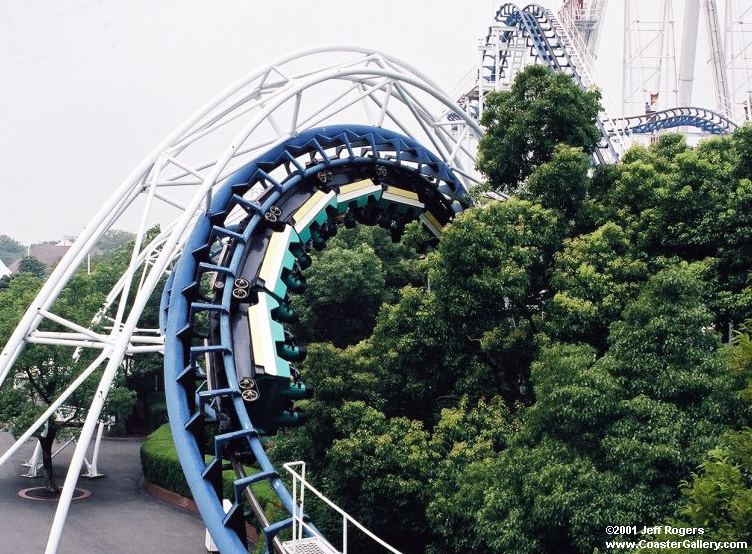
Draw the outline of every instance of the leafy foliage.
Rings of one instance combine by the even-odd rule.
[[[26,252],[26,247],[18,241],[7,235],[0,235],[0,258],[8,267],[10,265],[24,256]]]
[[[104,233],[97,243],[97,256],[100,258],[106,258],[122,250],[132,243],[135,237],[133,233],[126,231],[115,229],[111,229]]]
[[[558,143],[581,148],[587,153],[593,153],[599,139],[599,132],[595,124],[599,109],[600,93],[596,90],[584,92],[566,75],[553,72],[542,65],[531,65],[519,73],[509,91],[489,93],[484,100],[484,110],[481,121],[486,131],[480,142],[478,156],[478,168],[488,176],[492,189],[512,191],[531,174],[535,167],[550,160]]]
[[[17,271],[19,273],[32,275],[43,280],[47,273],[47,267],[42,262],[35,258],[30,256],[25,256],[20,259]]]
[[[749,540],[752,535],[752,476],[749,471],[752,466],[752,430],[748,429],[727,433],[718,447],[710,451],[706,460],[701,464],[699,474],[693,474],[693,479],[684,491],[688,501],[687,505],[680,511],[677,525],[692,527],[702,527],[711,531],[704,538],[708,540],[727,541]]]
[[[293,298],[293,306],[300,316],[300,322],[295,329],[296,336],[303,340],[329,341],[340,347],[354,344],[367,337],[373,329],[381,302],[395,300],[400,288],[409,284],[421,284],[425,281],[420,268],[416,247],[421,247],[427,238],[416,222],[408,225],[403,243],[394,243],[386,231],[378,227],[358,226],[354,229],[343,229],[334,237],[329,240],[328,247],[322,252],[313,254],[314,264],[306,273],[308,287],[304,295]]]
[[[141,446],[140,455],[142,470],[145,480],[187,498],[192,498],[190,488],[185,479],[173,441],[169,424],[164,424],[149,435]],[[272,506],[280,502],[268,482],[265,481],[254,485],[254,492],[263,506]],[[224,498],[234,498],[233,482],[237,477],[232,469],[223,471],[222,485]]]
[[[382,264],[372,248],[366,245],[361,245],[353,249],[347,249],[331,246],[317,256],[316,262],[306,273],[308,288],[304,294],[294,299],[294,309],[300,313],[301,320],[299,336],[304,339],[315,336],[320,340],[329,341],[338,346],[345,346],[365,338],[373,326],[378,309],[384,296],[385,276]]]
[[[91,350],[82,349],[75,357],[70,347],[35,344],[25,347],[13,367],[15,371],[8,376],[7,383],[12,385],[0,389],[0,426],[18,436],[30,426],[80,373],[94,361],[95,355]],[[98,258],[91,272],[80,270],[74,274],[51,308],[55,314],[81,326],[91,327],[93,317],[103,305],[105,298],[117,281],[129,262],[131,245],[120,244],[116,252]],[[0,344],[5,344],[42,284],[42,278],[46,276],[46,267],[34,258],[22,258],[18,272],[0,290]],[[101,375],[101,366],[75,391],[36,434],[42,446],[43,460],[47,486],[51,489],[56,488],[52,471],[51,454],[52,444],[59,434],[69,434],[71,428],[80,426]],[[108,395],[103,414],[104,418],[115,416],[115,432],[124,432],[124,421],[132,414],[137,394],[126,385],[133,384],[133,376],[139,374],[135,367],[143,371],[154,370],[162,364],[158,356],[128,358],[125,373],[119,372]],[[155,328],[158,310],[152,301],[142,317],[142,324]],[[66,331],[69,329],[45,319],[38,330],[48,332]],[[129,234],[119,232],[107,237],[116,243],[121,243]],[[156,233],[158,229],[151,229],[150,234]],[[153,377],[148,386],[153,387]]]
[[[731,137],[708,140],[691,149],[680,136],[664,135],[650,147],[634,147],[617,166],[591,167],[598,94],[579,91],[569,80],[538,67],[524,71],[511,91],[490,98],[484,122],[489,131],[481,144],[480,166],[494,187],[515,193],[507,202],[481,201],[451,222],[437,247],[424,258],[397,251],[386,257],[362,229],[331,239],[331,249],[371,247],[387,276],[394,265],[405,270],[395,279],[384,277],[385,294],[371,334],[353,346],[312,345],[303,370],[318,392],[305,408],[312,418],[305,427],[275,437],[272,452],[277,459],[310,459],[324,491],[400,549],[434,552],[588,553],[604,547],[606,525],[682,521],[707,528],[711,536],[741,538],[750,534],[747,472],[752,371],[748,335],[739,334],[732,349],[723,347],[730,331],[752,315],[750,193],[752,133],[746,126]],[[316,511],[315,520],[336,537],[339,523]],[[310,340],[330,340],[324,333],[312,332]]]
[[[553,337],[572,342],[586,342],[594,346],[601,352],[605,351],[609,325],[619,317],[627,302],[634,298],[650,273],[648,265],[630,243],[624,229],[609,221],[591,233],[584,234],[565,241],[563,249],[556,254],[551,284],[555,292],[546,312],[546,331]]]
[[[0,426],[12,432],[17,437],[27,429],[94,358],[92,351],[84,351],[77,357],[73,357],[70,348],[44,345],[34,345],[23,350],[14,365],[15,372],[8,376],[8,382],[14,386],[0,388]],[[59,412],[48,419],[45,427],[36,432],[42,446],[45,476],[48,488],[55,489],[50,453],[53,441],[59,431],[79,424],[93,395],[100,370],[93,375],[66,400],[64,413]],[[82,273],[76,273],[53,305],[56,314],[80,325],[87,325],[92,314],[103,304],[104,293],[96,287],[95,281]],[[28,273],[21,273],[10,281],[9,286],[0,292],[0,343],[5,344],[19,321],[41,286],[41,282],[38,277]],[[121,417],[129,412],[135,396],[124,388],[122,378],[115,383],[104,413]],[[49,331],[61,330],[60,326],[47,321],[40,326],[40,330]]]

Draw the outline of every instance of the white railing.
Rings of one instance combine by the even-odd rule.
[[[595,58],[592,54],[579,30],[577,29],[571,14],[567,11],[561,10],[557,16],[562,30],[578,58],[580,62],[578,70],[585,86],[588,87],[592,86],[594,82],[591,73],[595,66]]]
[[[583,85],[586,89],[597,85],[593,75],[595,68],[595,59],[589,51],[582,36],[576,27],[569,12],[561,10],[558,15],[558,19],[549,12],[552,22],[557,28],[557,32],[561,33],[561,39],[568,41],[570,60],[579,75]],[[618,157],[625,151],[623,131],[619,125],[618,120],[610,116],[606,107],[609,103],[604,90],[600,86],[602,109],[600,117],[607,135],[606,139],[613,145]]]
[[[297,543],[301,543],[306,540],[304,536],[304,530],[318,538],[334,551],[337,551],[319,533],[304,521],[304,503],[306,490],[310,492],[322,501],[333,510],[342,516],[343,534],[341,553],[347,554],[347,538],[348,526],[351,525],[358,529],[386,550],[394,554],[403,554],[375,535],[326,497],[306,480],[306,462],[299,461],[283,464],[284,468],[291,474],[293,481],[292,491],[293,499],[292,530],[291,553],[295,554]],[[300,472],[296,471],[296,467],[300,467]]]

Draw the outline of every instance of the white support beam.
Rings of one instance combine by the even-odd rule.
[[[725,58],[723,50],[717,5],[715,0],[702,0],[705,15],[706,31],[708,42],[708,46],[710,53],[710,62],[717,110],[728,117],[732,117],[727,75],[726,76]]]
[[[680,59],[680,67],[678,80],[679,86],[679,105],[684,106],[692,106],[692,94],[695,66],[697,39],[697,34],[699,26],[700,4],[700,0],[686,0],[682,36],[682,47]]]

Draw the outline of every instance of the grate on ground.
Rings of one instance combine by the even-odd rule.
[[[333,549],[325,542],[318,537],[311,537],[295,541],[296,540],[287,541],[283,543],[283,548],[290,554],[339,554],[339,552]]]

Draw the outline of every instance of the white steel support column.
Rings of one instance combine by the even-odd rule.
[[[725,0],[724,8],[724,65],[728,79],[729,97],[733,118],[739,123],[752,119],[752,4],[746,0]]]
[[[22,477],[35,478],[39,476],[39,470],[42,466],[42,460],[41,462],[42,453],[41,444],[37,439],[35,448],[32,456],[29,461],[23,464],[25,466],[29,468],[27,472],[22,475]]]
[[[680,106],[688,106],[692,105],[692,92],[695,66],[697,39],[697,34],[699,25],[700,5],[700,0],[686,0],[682,36],[682,47],[680,59],[680,67],[678,79],[678,101]]]
[[[622,99],[622,114],[635,115],[649,110],[656,111],[676,106],[678,90],[674,36],[673,0],[658,0],[647,3],[640,0],[624,0],[624,35]]]
[[[92,461],[89,463],[84,457],[84,461],[87,471],[83,476],[89,478],[99,478],[105,476],[98,471],[98,460],[101,442],[103,434],[104,422],[100,421],[99,424],[92,457]]]
[[[716,107],[718,111],[727,116],[731,117],[731,109],[726,68],[724,63],[725,57],[723,52],[723,48],[717,6],[715,0],[702,0],[705,16],[707,38],[710,55],[710,63],[716,100]]]

